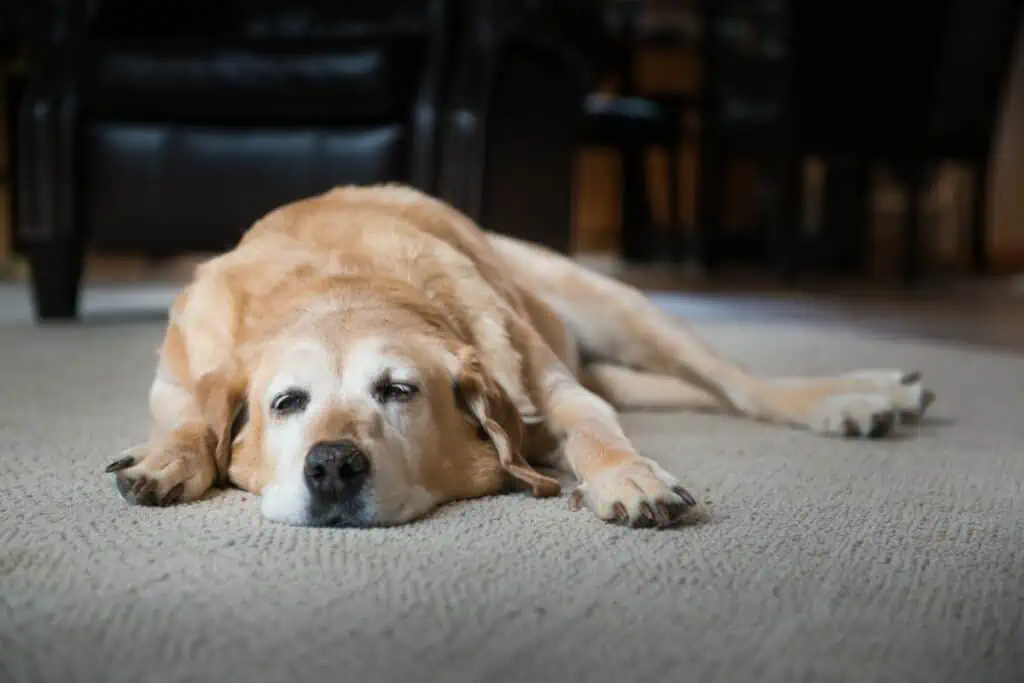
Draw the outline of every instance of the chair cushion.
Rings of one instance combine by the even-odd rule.
[[[409,148],[406,127],[399,123],[337,127],[220,127],[110,122],[88,124],[83,132],[82,220],[96,248],[119,250],[147,249],[155,253],[229,249],[254,220],[281,204],[322,192],[336,185],[408,180]]]
[[[308,123],[387,118],[410,100],[414,94],[413,59],[397,44],[327,51],[310,51],[221,47],[157,50],[127,47],[100,51],[90,63],[82,102],[87,115],[126,119],[235,124],[244,123]]]

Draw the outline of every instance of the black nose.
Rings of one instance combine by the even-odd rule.
[[[352,441],[343,441],[321,442],[313,445],[306,456],[304,470],[306,482],[309,489],[315,496],[326,499],[338,500],[357,491],[369,474],[370,462],[366,455]]]

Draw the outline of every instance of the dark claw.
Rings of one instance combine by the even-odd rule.
[[[653,508],[646,502],[642,502],[640,508],[641,516],[635,521],[634,525],[638,528],[652,528],[658,525]]]
[[[923,373],[916,371],[905,374],[900,380],[902,385],[907,386],[920,382]]]
[[[659,512],[660,519],[658,520],[659,526],[671,526],[677,523],[691,507],[683,503],[663,503],[658,506],[666,508]]]
[[[157,481],[145,477],[135,480],[130,479],[119,475],[116,480],[118,490],[124,499],[128,502],[134,504],[148,506],[155,506],[160,504],[157,494]]]
[[[889,412],[872,416],[872,424],[867,436],[870,438],[879,438],[889,433],[894,425],[895,417],[894,413]]]
[[[853,437],[860,436],[860,428],[856,421],[852,418],[846,417],[843,421],[844,436]]]
[[[695,498],[687,490],[681,486],[673,487],[673,492],[680,497],[687,506],[691,507],[696,506],[697,503]]]
[[[142,494],[136,497],[136,503],[143,506],[157,506],[161,504],[157,497],[156,491],[152,489],[148,489]]]
[[[658,525],[665,526],[674,522],[679,512],[678,508],[681,508],[685,510],[685,507],[680,505],[671,506],[678,509],[674,513],[667,503],[659,502],[656,506],[657,518]]]
[[[133,480],[120,476],[116,477],[116,483],[118,491],[124,498],[130,502],[132,502],[131,493],[135,482]]]
[[[617,523],[628,521],[628,512],[624,505],[620,502],[616,502],[613,507],[613,520]]]
[[[926,411],[935,400],[936,396],[935,392],[926,389],[922,392],[921,405],[920,410],[922,414]]]
[[[918,411],[901,411],[900,416],[900,422],[911,424],[916,424],[920,422],[924,414],[936,399],[936,395],[933,391],[925,389],[922,393]]]
[[[136,480],[134,487],[132,489],[132,494],[138,497],[145,495],[152,491],[157,486],[156,481],[145,477]]]
[[[136,461],[133,456],[125,456],[109,464],[105,469],[105,473],[112,473],[120,471],[134,465]]]
[[[157,481],[145,478],[138,481],[133,490],[136,504],[147,506],[153,506],[158,504],[157,494],[156,496]]]
[[[168,493],[164,500],[160,502],[160,505],[165,506],[173,505],[179,501],[184,491],[184,483],[180,483],[172,488]]]

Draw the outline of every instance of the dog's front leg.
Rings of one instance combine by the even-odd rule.
[[[529,338],[527,356],[535,387],[540,389],[545,417],[549,429],[562,443],[561,453],[580,483],[570,496],[570,505],[575,509],[586,506],[605,521],[633,526],[669,526],[676,523],[696,502],[692,495],[672,476],[651,459],[639,455],[623,432],[615,410],[607,402],[581,385],[547,345],[528,329],[522,333]]]
[[[141,505],[162,506],[198,499],[210,489],[217,476],[215,457],[218,441],[216,433],[206,422],[191,395],[173,381],[169,381],[158,374],[151,387],[150,402],[153,423],[149,440],[128,450],[117,460],[107,466],[106,472],[116,474],[117,489],[128,502]]]
[[[216,477],[216,468],[212,454],[217,439],[205,424],[189,424],[161,437],[130,449],[119,459],[107,466],[106,472],[115,473],[118,491],[129,503],[151,506],[164,506],[198,499],[211,488]]]

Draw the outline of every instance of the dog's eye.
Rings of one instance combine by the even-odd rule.
[[[400,382],[385,381],[378,384],[374,389],[374,395],[377,401],[382,403],[393,402],[406,402],[411,400],[418,394],[419,388],[412,384]]]
[[[271,403],[271,409],[275,414],[282,415],[287,415],[300,412],[305,409],[309,401],[309,394],[303,390],[297,389],[288,389],[275,396]]]

